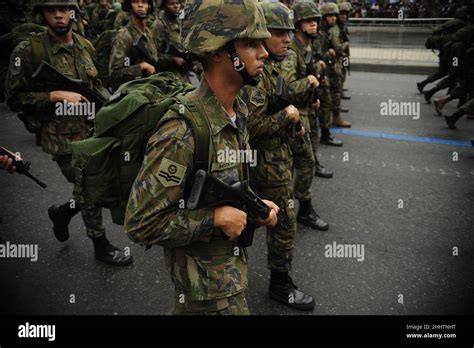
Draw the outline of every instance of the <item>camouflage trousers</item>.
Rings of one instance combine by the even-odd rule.
[[[75,196],[74,198],[75,202],[79,205],[86,230],[87,234],[89,238],[97,238],[103,236],[105,233],[105,228],[102,223],[102,209],[85,203],[83,198],[80,196]],[[57,163],[62,173],[70,183],[75,183],[75,174],[73,169],[71,165],[72,155],[59,155],[53,156],[53,160]]]
[[[330,128],[332,123],[332,101],[331,97],[330,84],[328,80],[318,88],[318,94],[320,102],[320,107],[317,111],[317,116],[321,128]]]
[[[180,295],[175,293],[175,307],[173,313],[175,315],[250,315],[244,291],[232,296],[220,299],[200,301],[191,301],[181,300]]]
[[[290,272],[293,258],[294,244],[296,233],[296,221],[292,181],[289,184],[275,187],[260,187],[255,188],[255,192],[262,198],[275,202],[280,209],[278,216],[278,223],[272,228],[267,228],[266,238],[268,251],[267,260],[268,270],[279,272]]]
[[[330,92],[332,107],[333,114],[338,114],[341,102],[342,88],[342,80],[341,76],[333,72],[329,75],[330,87]]]
[[[312,198],[311,186],[313,181],[315,164],[315,159],[312,147],[311,138],[311,133],[312,131],[308,116],[300,115],[300,118],[306,130],[303,139],[297,138],[290,140],[290,144],[293,155],[294,171],[295,182],[294,191],[295,198],[301,201],[311,200]]]
[[[316,162],[318,158],[317,154],[317,150],[319,146],[320,138],[320,130],[319,132],[320,123],[319,118],[315,115],[314,115],[310,117],[311,130],[310,137],[313,154],[315,161]]]

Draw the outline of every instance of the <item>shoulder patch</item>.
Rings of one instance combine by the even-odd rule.
[[[161,184],[166,188],[180,185],[184,178],[186,171],[187,167],[166,158],[163,159],[158,170],[158,178]]]
[[[254,88],[254,89],[251,94],[250,101],[252,104],[256,106],[260,106],[264,104],[265,102],[265,97],[258,88]]]

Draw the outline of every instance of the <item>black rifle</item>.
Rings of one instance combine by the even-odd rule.
[[[248,216],[248,221],[247,225],[238,239],[237,246],[246,247],[252,245],[254,231],[257,227],[257,217],[265,219],[269,217],[271,210],[248,186],[248,181],[237,182],[231,185],[226,184],[203,170],[198,170],[195,175],[193,185],[188,200],[187,207],[192,210],[207,207],[211,207],[226,204],[233,206],[246,212]]]
[[[305,56],[306,73],[308,76],[311,75],[315,76],[318,80],[318,81],[322,81],[323,78],[324,80],[324,69],[322,69],[323,73],[318,75],[316,71],[314,58],[312,52],[308,51]],[[312,93],[312,103],[316,103],[319,98],[317,88],[313,88]]]
[[[17,167],[16,168],[16,173],[18,173],[26,176],[33,180],[40,186],[44,189],[48,186],[42,182],[32,175],[29,171],[31,164],[30,162],[25,162],[24,164],[22,160],[17,160],[17,155],[3,147],[0,147],[0,156],[7,156],[12,159],[13,163],[13,166]]]
[[[100,109],[107,99],[101,94],[90,88],[88,83],[81,80],[68,78],[54,67],[45,61],[42,62],[35,72],[32,77],[38,89],[44,91],[48,91],[61,90],[79,93],[83,96],[90,102],[95,104],[98,109]]]
[[[133,47],[139,52],[143,59],[145,59],[145,62],[153,66],[157,69],[157,62],[151,55],[148,49],[147,43],[145,37],[141,36],[137,38],[133,44]]]

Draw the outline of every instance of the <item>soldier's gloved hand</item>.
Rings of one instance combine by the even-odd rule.
[[[328,50],[328,51],[333,58],[334,56],[335,58],[336,54],[335,50],[331,48],[331,49]]]
[[[241,234],[245,227],[247,223],[247,214],[243,211],[233,207],[229,206],[221,206],[215,208],[214,213],[214,226],[219,228],[228,236],[230,240],[234,240],[238,238]]]
[[[277,215],[280,209],[274,202],[267,200],[262,200],[270,209],[271,207],[271,211],[268,218],[264,220],[264,219],[258,218],[258,223],[267,227],[273,227],[277,224],[278,220]]]
[[[50,92],[49,97],[50,101],[53,102],[65,102],[77,104],[83,102],[88,102],[88,101],[85,97],[80,94],[75,92],[65,91],[57,90],[59,91],[54,91]]]
[[[285,110],[289,117],[292,124],[294,124],[298,122],[300,118],[298,109],[292,105],[289,105],[289,106],[285,108]]]
[[[154,66],[146,62],[143,62],[139,64],[140,68],[141,71],[149,75],[152,75],[156,73],[156,70]]]
[[[6,156],[0,156],[0,168],[1,168],[7,171],[11,174],[12,174],[16,171],[16,167],[14,166],[13,165],[13,159],[12,159],[5,155]]]
[[[313,75],[308,75],[307,77],[310,82],[312,88],[318,88],[319,86],[319,82],[317,78]]]

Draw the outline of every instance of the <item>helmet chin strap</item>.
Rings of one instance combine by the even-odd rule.
[[[244,85],[257,86],[260,81],[260,76],[251,77],[246,68],[245,63],[241,61],[240,57],[235,48],[234,42],[232,41],[225,45],[225,48],[229,54],[230,58],[233,63],[234,69],[236,71],[240,74],[243,79]]]
[[[304,30],[300,31],[304,34],[307,39],[312,40],[316,38],[317,37],[317,33],[311,34],[306,31],[302,31]]]
[[[264,46],[269,55],[269,58],[274,61],[276,62],[280,62],[284,60],[285,59],[287,55],[286,54],[282,55],[277,55],[273,54],[271,50],[267,47],[266,43],[264,41]]]

